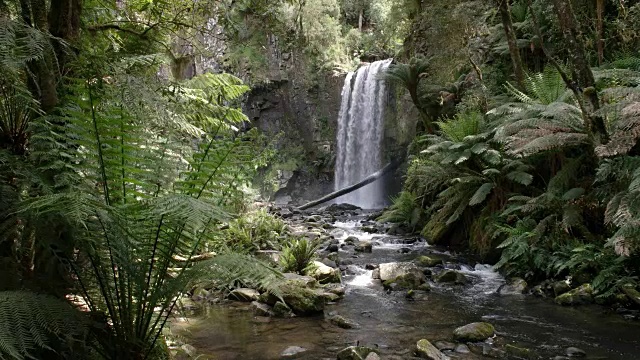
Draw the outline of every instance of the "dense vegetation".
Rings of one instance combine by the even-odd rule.
[[[497,262],[497,266],[508,275],[523,277],[534,282],[571,276],[575,284],[592,283],[601,300],[610,300],[621,287],[636,286],[640,269],[637,253],[640,242],[640,146],[640,111],[640,58],[637,52],[637,21],[638,4],[597,6],[558,0],[502,2],[488,7],[487,14],[501,15],[488,30],[492,53],[480,56],[468,45],[471,55],[460,79],[438,86],[429,83],[433,70],[441,70],[445,66],[430,59],[416,57],[404,64],[397,64],[389,71],[388,78],[406,87],[422,116],[422,132],[414,141],[404,189],[381,220],[395,221],[417,230],[431,242],[468,248],[474,253]]]
[[[279,50],[303,57],[310,88],[318,77],[354,69],[360,62],[391,57],[398,59],[386,77],[404,87],[419,112],[418,135],[411,146],[404,190],[382,219],[401,223],[436,243],[458,246],[495,261],[506,274],[535,281],[571,276],[579,283],[591,282],[605,301],[623,287],[637,285],[640,268],[640,53],[640,5],[636,0],[617,3],[558,0],[501,1],[338,0],[110,1],[78,0],[0,0],[0,359],[151,359],[168,357],[162,330],[184,294],[204,283],[223,289],[239,284],[254,285],[278,295],[279,271],[251,256],[260,249],[283,249],[279,270],[305,273],[314,257],[318,244],[290,236],[286,223],[251,205],[257,193],[252,187],[258,171],[276,156],[272,142],[253,128],[239,107],[248,88],[235,74],[254,84],[268,78],[270,38],[277,37]],[[222,36],[226,42],[220,74],[195,70],[195,59],[213,56],[209,43]]]

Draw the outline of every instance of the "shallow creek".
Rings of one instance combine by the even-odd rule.
[[[602,307],[588,306],[569,308],[556,305],[550,301],[523,295],[497,295],[497,289],[506,281],[488,266],[478,265],[473,268],[455,264],[473,283],[466,286],[434,285],[427,295],[414,300],[407,300],[403,291],[388,293],[384,291],[379,280],[372,279],[370,270],[365,270],[365,265],[414,259],[419,253],[439,253],[421,241],[410,245],[402,244],[402,237],[368,234],[359,230],[359,219],[354,217],[352,221],[336,222],[333,233],[341,242],[349,235],[365,240],[374,239],[373,253],[358,254],[342,279],[346,287],[346,297],[332,305],[327,305],[325,313],[337,313],[360,324],[358,328],[346,330],[332,325],[321,316],[308,318],[299,317],[290,319],[254,317],[247,304],[217,305],[208,306],[193,317],[181,322],[174,322],[171,330],[187,339],[205,359],[233,360],[240,359],[280,359],[280,353],[289,346],[299,346],[309,350],[296,358],[305,359],[335,359],[335,354],[344,347],[357,344],[378,347],[383,359],[388,356],[393,359],[411,358],[416,341],[425,338],[433,342],[440,340],[451,340],[453,329],[471,322],[486,321],[495,325],[497,336],[494,341],[531,349],[536,358],[549,359],[564,354],[567,347],[583,348],[589,359],[631,360],[640,359],[640,322],[626,320]],[[489,357],[471,354],[453,354],[455,359],[484,359]],[[411,253],[402,254],[400,248],[411,248]],[[341,251],[341,256],[351,256]]]

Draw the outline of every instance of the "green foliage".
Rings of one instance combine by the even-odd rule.
[[[240,253],[253,252],[257,250],[276,250],[280,249],[283,239],[287,238],[289,232],[288,225],[281,219],[269,213],[265,210],[261,209],[244,214],[231,221],[226,229],[220,232],[219,236],[212,245],[215,248],[228,247],[232,250]]]
[[[519,91],[511,84],[507,82],[505,85],[509,93],[523,103],[537,103],[547,105],[556,102],[561,102],[566,101],[571,98],[571,93],[567,88],[559,72],[551,66],[547,66],[542,73],[526,74],[525,84],[526,93]]]
[[[390,222],[403,224],[413,228],[418,224],[421,218],[422,210],[421,204],[418,201],[419,199],[411,193],[407,191],[402,191],[401,193],[392,199],[392,205],[376,220],[383,222]]]
[[[470,112],[466,113],[458,113],[453,119],[449,119],[446,121],[437,122],[437,124],[443,137],[444,137],[451,141],[458,142],[462,142],[465,137],[478,134],[482,124],[483,120],[482,114],[478,112]]]
[[[49,296],[26,291],[1,291],[0,296],[0,359],[37,359],[37,356],[43,356],[43,350],[52,352],[57,350],[51,347],[52,340],[56,339],[70,347],[73,342],[77,342],[82,346],[89,329],[89,320],[77,310],[68,303],[59,299]]]
[[[311,270],[313,265],[319,245],[308,239],[294,239],[289,244],[285,244],[280,255],[280,263],[281,267],[284,272],[294,272],[302,275]]]

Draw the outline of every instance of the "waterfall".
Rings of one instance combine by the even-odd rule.
[[[346,77],[342,91],[342,98],[338,122],[337,145],[337,155],[335,171],[335,189],[337,190],[356,183],[362,180],[367,176],[377,171],[382,167],[381,158],[381,151],[387,95],[386,83],[379,78],[391,63],[390,60],[377,61],[365,66],[360,67],[356,72],[350,72]],[[336,199],[338,203],[343,202],[350,203],[366,209],[381,208],[385,203],[385,195],[380,180]]]

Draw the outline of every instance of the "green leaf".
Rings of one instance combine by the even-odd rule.
[[[578,198],[584,194],[585,190],[582,188],[573,188],[569,190],[562,196],[562,200],[568,201],[577,199]]]
[[[468,205],[473,206],[479,204],[485,201],[485,200],[495,185],[494,183],[485,183],[481,186],[480,186],[471,198]]]
[[[533,180],[533,176],[532,175],[522,171],[514,171],[507,174],[507,178],[517,183],[524,185],[529,185],[531,184]]]

